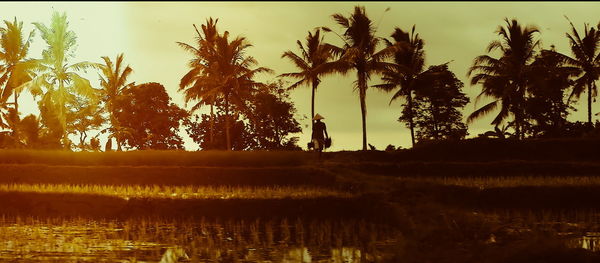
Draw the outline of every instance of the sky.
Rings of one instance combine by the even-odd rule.
[[[416,30],[425,42],[426,66],[450,62],[449,67],[465,84],[463,91],[472,99],[462,112],[465,117],[479,106],[485,105],[485,99],[475,104],[475,98],[481,90],[480,86],[471,86],[466,73],[476,56],[485,54],[485,49],[490,42],[498,38],[496,31],[506,18],[515,18],[521,23],[537,26],[540,31],[539,37],[544,48],[555,45],[558,52],[570,55],[569,44],[565,36],[570,27],[565,16],[569,17],[581,32],[585,23],[596,25],[599,21],[600,3],[596,2],[88,2],[0,2],[0,20],[23,20],[26,32],[34,30],[33,21],[48,24],[53,11],[66,12],[70,27],[78,36],[75,62],[84,61],[101,62],[102,55],[114,59],[120,53],[124,53],[124,61],[135,70],[129,79],[137,83],[158,82],[164,85],[174,102],[185,108],[181,93],[177,92],[180,79],[188,71],[187,63],[192,56],[178,46],[176,42],[192,43],[196,34],[192,25],[202,25],[209,17],[218,18],[219,31],[229,31],[232,36],[245,36],[253,45],[247,53],[256,58],[261,66],[273,69],[275,73],[258,76],[261,81],[273,81],[279,74],[296,71],[295,67],[280,55],[287,50],[297,52],[296,40],[304,41],[309,31],[321,26],[326,26],[341,34],[342,30],[331,18],[331,14],[338,13],[348,16],[356,5],[364,6],[377,29],[376,36],[389,37],[395,27],[407,30],[416,24]],[[361,126],[358,93],[353,89],[354,74],[324,77],[316,93],[315,111],[323,116],[333,142],[332,151],[361,149]],[[410,134],[404,124],[397,121],[401,110],[402,101],[390,102],[391,94],[371,88],[367,91],[367,142],[382,150],[389,144],[410,148]],[[303,129],[299,145],[305,148],[310,136],[310,87],[300,87],[290,93]],[[491,129],[493,114],[469,124],[469,138]],[[21,114],[38,113],[37,106],[31,96],[24,93],[20,103]],[[30,51],[30,58],[39,58],[46,45],[37,33]],[[575,106],[580,110],[570,116],[571,121],[586,120],[585,104]],[[187,150],[195,150],[199,147],[182,132]],[[342,42],[333,32],[325,35],[325,41],[335,44]],[[84,74],[94,85],[98,85],[98,73],[88,72]],[[374,76],[368,84],[373,85],[380,83]],[[594,113],[600,110],[594,102]]]

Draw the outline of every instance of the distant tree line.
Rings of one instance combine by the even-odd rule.
[[[597,92],[596,82],[600,76],[600,24],[594,28],[586,24],[582,35],[569,20],[571,31],[565,34],[572,50],[570,55],[541,47],[538,28],[522,25],[516,20],[507,20],[496,31],[500,39],[491,42],[487,48],[487,54],[476,57],[469,71],[470,85],[482,87],[476,101],[485,97],[493,99],[473,112],[463,121],[462,109],[471,101],[463,91],[464,85],[448,67],[449,62],[438,65],[426,65],[425,43],[413,26],[409,31],[396,27],[386,38],[379,35],[364,7],[356,6],[350,15],[333,14],[332,18],[342,31],[323,26],[309,31],[305,41],[296,41],[297,49],[285,51],[281,56],[296,67],[298,71],[281,74],[274,79],[264,82],[258,80],[258,75],[274,73],[272,69],[261,67],[256,59],[247,54],[252,44],[244,37],[235,37],[218,27],[218,19],[209,18],[199,28],[193,25],[194,43],[176,43],[191,55],[187,71],[181,78],[178,89],[183,95],[188,111],[173,103],[162,84],[154,82],[138,84],[129,80],[134,69],[124,63],[124,54],[118,54],[114,60],[106,56],[100,58],[102,62],[75,61],[76,34],[69,29],[66,15],[55,12],[49,24],[33,23],[36,29],[27,34],[19,20],[5,21],[0,30],[0,148],[58,149],[79,150],[184,149],[181,131],[185,131],[203,150],[299,150],[297,133],[302,132],[297,111],[289,94],[290,90],[303,86],[311,87],[311,120],[315,113],[316,92],[323,78],[334,75],[352,75],[360,106],[362,129],[362,150],[368,149],[366,92],[371,87],[391,93],[390,102],[402,100],[398,121],[405,124],[410,131],[413,146],[421,142],[464,139],[467,135],[467,124],[492,112],[498,112],[492,122],[494,130],[478,135],[484,137],[510,138],[587,137],[600,135],[600,124],[592,122],[592,104]],[[37,102],[40,114],[20,117],[19,98],[23,92],[29,92]],[[567,117],[576,109],[572,106],[585,93],[587,97],[587,122],[568,122]],[[38,58],[29,58],[29,50],[35,34],[39,34],[47,45]],[[85,71],[98,73],[99,86],[95,87],[82,75]],[[325,42],[325,34],[341,39],[341,45]],[[109,139],[103,148],[98,139],[103,133]]]
[[[162,84],[153,82],[139,84],[129,81],[133,69],[124,63],[124,54],[117,55],[115,60],[105,56],[101,58],[103,63],[72,61],[75,56],[76,34],[69,29],[66,15],[54,12],[50,24],[34,23],[36,30],[25,37],[22,21],[5,21],[5,26],[0,29],[0,88],[0,148],[89,150],[160,149],[184,149],[181,128],[204,149],[227,149],[244,150],[257,149],[272,150],[276,149],[299,150],[297,138],[290,135],[301,131],[300,125],[295,117],[296,111],[282,80],[275,80],[267,84],[254,81],[256,74],[272,71],[262,67],[255,67],[257,61],[245,53],[250,46],[245,38],[238,37],[231,39],[228,32],[218,33],[215,20],[203,26],[203,32],[196,31],[198,48],[182,43],[178,43],[195,56],[190,63],[191,70],[181,78],[180,90],[184,93],[186,102],[195,101],[192,111],[187,111],[174,104]],[[19,95],[25,91],[29,91],[37,102],[40,114],[21,117],[19,113]],[[40,58],[29,58],[29,47],[36,32],[40,34],[47,45]],[[81,72],[98,72],[99,86],[94,88]],[[191,116],[201,105],[211,105],[210,115]],[[108,139],[103,148],[99,138],[104,133]]]
[[[492,100],[469,115],[465,124],[461,111],[470,100],[462,91],[463,84],[448,68],[448,63],[426,67],[425,62],[424,40],[416,32],[414,25],[409,32],[396,27],[388,39],[376,36],[376,30],[364,7],[356,6],[350,15],[335,14],[331,17],[343,29],[340,34],[327,27],[321,27],[308,34],[305,46],[298,40],[299,54],[289,51],[283,53],[300,71],[281,75],[298,80],[290,89],[304,84],[312,86],[313,99],[311,111],[314,115],[314,96],[322,77],[337,73],[346,74],[350,72],[356,74],[354,88],[358,93],[360,102],[362,123],[362,149],[367,150],[366,107],[367,88],[372,87],[393,93],[390,102],[399,99],[404,100],[398,121],[405,123],[410,130],[413,147],[417,142],[464,139],[467,135],[467,124],[492,112],[499,112],[492,122],[494,130],[478,135],[482,137],[517,138],[595,137],[600,135],[600,123],[592,123],[592,102],[597,93],[596,82],[600,76],[600,24],[595,28],[585,24],[582,36],[570,21],[571,32],[565,33],[571,48],[572,57],[558,52],[553,47],[543,50],[538,39],[539,30],[532,26],[523,26],[516,20],[505,20],[507,26],[501,26],[496,30],[500,40],[492,41],[487,48],[488,53],[499,51],[500,56],[482,55],[477,57],[469,71],[471,86],[481,86],[482,90],[476,101],[486,96]],[[566,119],[570,113],[576,110],[573,105],[583,93],[587,94],[587,122],[570,122]],[[323,41],[319,30],[333,33],[344,42],[341,47]],[[371,85],[367,82],[378,75],[384,83]],[[388,145],[388,151],[396,148],[392,145]]]

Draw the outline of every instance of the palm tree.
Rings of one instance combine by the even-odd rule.
[[[569,97],[569,101],[573,98],[578,98],[586,90],[588,97],[588,124],[592,126],[592,97],[596,96],[597,90],[595,83],[600,76],[600,50],[598,47],[600,44],[600,32],[597,28],[591,27],[587,24],[584,25],[584,34],[582,39],[572,22],[569,20],[571,27],[571,33],[566,33],[566,35],[569,40],[573,57],[564,56],[566,63],[571,66],[579,68],[579,73],[574,83],[572,92]],[[598,26],[600,29],[600,24]]]
[[[229,41],[229,32],[225,30],[224,34],[219,34],[216,27],[217,21],[211,18],[202,27],[203,35],[196,29],[198,36],[196,40],[198,47],[194,47],[188,44],[177,42],[182,47],[196,56],[189,63],[191,70],[182,78],[179,89],[184,91],[186,101],[199,101],[191,110],[195,110],[204,104],[210,104],[212,117],[212,107],[218,98],[223,101],[223,110],[226,116],[225,135],[226,133],[227,150],[231,150],[230,121],[230,113],[232,105],[241,110],[247,109],[246,104],[246,99],[250,98],[257,88],[265,87],[265,84],[254,81],[256,74],[264,72],[271,72],[269,68],[260,67],[254,68],[258,62],[252,57],[246,55],[246,49],[252,46],[244,37],[238,37]],[[214,125],[214,118],[210,123]]]
[[[411,33],[405,32],[399,28],[395,28],[391,36],[394,42],[385,39],[388,46],[393,46],[397,47],[394,53],[394,61],[392,66],[383,71],[382,76],[384,83],[373,86],[389,92],[398,88],[390,100],[390,104],[395,100],[399,98],[404,98],[407,102],[407,108],[409,120],[409,126],[411,134],[411,141],[414,148],[415,142],[413,112],[413,92],[421,86],[424,79],[430,77],[431,74],[427,71],[424,71],[425,63],[424,41],[415,32],[415,26],[413,26]]]
[[[108,113],[111,127],[107,130],[111,132],[110,138],[114,137],[117,142],[117,147],[118,151],[122,150],[123,137],[125,136],[127,131],[120,125],[118,120],[115,116],[115,103],[117,99],[122,93],[122,91],[128,87],[133,86],[134,82],[127,83],[127,79],[133,71],[131,67],[127,66],[123,69],[123,54],[119,54],[114,64],[109,57],[103,56],[104,64],[100,66],[101,72],[100,79],[102,99],[105,104],[105,108]]]
[[[385,68],[391,65],[384,60],[392,55],[395,49],[394,47],[387,47],[376,52],[380,39],[374,36],[376,31],[370,19],[367,15],[364,7],[355,6],[354,12],[348,18],[340,14],[332,15],[333,19],[345,30],[341,37],[345,44],[340,47],[329,44],[328,45],[334,55],[339,55],[340,59],[335,64],[335,71],[341,73],[346,74],[353,69],[356,70],[356,75],[355,88],[359,93],[362,127],[362,150],[367,150],[366,111],[366,94],[368,87],[368,82],[373,74],[382,72]],[[327,32],[331,32],[331,28],[321,27]]]
[[[183,91],[186,105],[191,101],[198,101],[190,110],[193,112],[199,109],[203,105],[210,105],[210,128],[209,141],[212,146],[214,143],[214,107],[219,91],[214,80],[216,78],[208,75],[211,73],[212,62],[216,52],[216,40],[219,35],[216,26],[218,19],[214,20],[210,17],[202,27],[202,33],[194,26],[197,34],[196,41],[197,47],[181,42],[176,42],[184,49],[194,55],[188,64],[191,69],[181,79],[179,87],[179,91]]]
[[[15,17],[14,22],[4,21],[6,27],[0,28],[0,60],[2,64],[0,67],[0,86],[4,86],[0,90],[0,109],[7,109],[8,105],[12,105],[18,117],[18,98],[22,84],[30,80],[32,76],[31,68],[33,67],[33,61],[26,59],[32,39],[35,31],[31,31],[28,37],[24,39],[23,32],[23,22],[18,22]],[[15,97],[13,102],[9,102],[9,98],[11,94]],[[0,129],[5,126],[0,117]]]
[[[223,34],[217,37],[215,45],[215,55],[211,58],[213,65],[208,74],[212,79],[218,92],[223,99],[226,124],[226,132],[227,150],[231,150],[230,125],[230,115],[231,105],[243,110],[248,110],[246,104],[246,99],[251,97],[258,88],[266,88],[265,84],[254,80],[255,76],[260,73],[269,73],[273,70],[263,67],[259,67],[253,68],[259,63],[251,56],[245,56],[246,49],[252,46],[244,37],[237,37],[230,41],[228,38],[230,33],[226,30]]]
[[[74,101],[76,95],[82,96],[92,100],[97,100],[97,90],[92,87],[89,81],[76,73],[79,71],[99,67],[99,64],[88,62],[81,62],[72,64],[68,64],[69,60],[73,55],[72,53],[76,43],[76,34],[72,31],[68,30],[68,24],[66,14],[60,14],[54,11],[49,27],[41,23],[33,23],[40,32],[42,38],[47,43],[47,47],[42,53],[42,58],[37,61],[36,70],[39,74],[27,83],[28,87],[35,93],[39,94],[44,93],[40,102],[40,106],[52,110],[51,114],[55,116],[58,121],[58,127],[52,127],[63,129],[59,132],[62,138],[63,146],[69,145],[66,118],[68,109],[66,108],[67,103]]]
[[[524,27],[515,20],[505,19],[506,27],[500,26],[496,32],[501,38],[490,43],[487,49],[488,53],[498,49],[503,53],[499,59],[486,55],[478,56],[474,61],[473,66],[469,69],[468,76],[472,76],[470,85],[482,84],[482,92],[478,95],[477,100],[484,96],[493,97],[495,100],[476,110],[468,117],[467,123],[477,119],[500,107],[500,111],[492,122],[493,125],[498,126],[512,114],[514,118],[516,135],[520,140],[524,136],[522,130],[524,118],[524,102],[527,94],[528,76],[530,72],[532,62],[535,58],[535,51],[539,44],[539,40],[534,39],[535,33],[539,33],[538,28],[531,26]]]
[[[311,85],[311,128],[312,126],[312,119],[315,113],[314,107],[315,99],[315,93],[318,86],[321,81],[320,76],[332,72],[331,67],[332,65],[331,60],[333,56],[327,45],[324,44],[323,39],[320,34],[320,30],[318,28],[313,35],[310,31],[306,39],[306,47],[299,41],[296,42],[300,50],[300,56],[291,51],[287,51],[282,54],[282,58],[287,58],[301,71],[290,73],[286,73],[279,75],[282,77],[289,77],[298,80],[287,89],[293,89],[303,85]]]

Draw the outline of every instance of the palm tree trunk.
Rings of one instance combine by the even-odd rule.
[[[83,152],[84,151],[85,145],[85,141],[87,138],[87,134],[84,130],[80,135],[80,148]]]
[[[230,151],[231,149],[231,142],[229,126],[230,126],[229,106],[228,95],[226,95],[225,98],[225,114],[226,116],[225,123],[226,141],[227,149],[225,150]]]
[[[590,81],[588,85],[588,123],[590,127],[592,124],[592,97],[593,81]]]
[[[436,118],[437,112],[438,114],[438,110],[437,106],[432,103],[431,102],[431,106],[430,110],[431,110],[432,123],[434,135],[435,140],[440,140],[441,136],[440,135],[438,124]]]
[[[70,147],[70,142],[68,138],[68,135],[66,119],[66,102],[63,98],[63,96],[59,96],[59,100],[57,102],[53,102],[58,104],[58,112],[57,114],[61,125],[62,131],[61,142],[62,140],[63,146],[63,147],[68,148]],[[54,91],[59,93],[60,95],[65,94],[67,93],[66,89],[65,89],[63,81],[60,81],[58,91]]]
[[[18,114],[19,113],[18,108],[18,94],[15,90],[14,92],[14,104],[15,112]]]
[[[318,84],[314,79],[312,82],[312,86],[311,103],[311,130],[312,132],[314,122],[313,119],[315,115],[314,107],[315,101],[315,92]]]
[[[117,151],[121,152],[122,150],[122,140],[120,138],[120,136],[115,138],[117,142]]]
[[[358,72],[358,77],[359,95],[361,111],[362,131],[362,150],[365,151],[367,150],[367,141],[366,120],[366,91],[367,87],[366,82],[366,76],[362,72]]]
[[[408,102],[409,120],[409,125],[411,134],[411,138],[412,146],[413,148],[415,145],[414,127],[413,114],[413,109],[412,96],[412,92],[409,92],[408,96],[407,97]]]

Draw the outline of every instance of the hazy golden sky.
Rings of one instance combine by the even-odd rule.
[[[274,69],[277,74],[260,76],[262,80],[272,80],[279,74],[296,70],[289,62],[279,57],[287,49],[296,50],[295,40],[304,40],[308,31],[320,26],[327,26],[341,33],[341,29],[330,19],[333,13],[351,14],[354,5],[365,5],[368,14],[377,26],[378,36],[389,37],[394,27],[409,29],[414,23],[425,44],[427,66],[453,61],[449,67],[465,84],[465,91],[473,101],[465,108],[464,116],[474,110],[474,99],[481,87],[469,85],[466,73],[474,58],[484,53],[489,42],[497,38],[495,32],[498,26],[504,24],[504,18],[517,18],[521,23],[539,26],[543,48],[554,44],[558,51],[570,55],[565,34],[569,28],[565,15],[582,31],[584,21],[595,26],[599,21],[600,3],[590,2],[334,2],[134,2],[1,2],[0,7],[0,19],[12,20],[14,16],[24,22],[27,32],[33,29],[32,22],[48,23],[53,10],[67,13],[70,27],[78,35],[77,61],[85,60],[99,62],[101,56],[115,57],[118,53],[125,52],[125,61],[135,70],[130,79],[137,83],[158,82],[164,85],[175,102],[183,106],[181,96],[177,91],[179,80],[187,71],[186,64],[191,56],[176,45],[176,41],[191,43],[195,35],[192,24],[200,25],[209,17],[218,18],[220,31],[227,30],[233,35],[244,35],[254,46],[248,51],[261,65]],[[317,93],[316,111],[325,117],[329,132],[334,141],[333,150],[355,150],[361,148],[361,129],[358,95],[353,91],[354,74],[324,78]],[[368,141],[381,150],[388,144],[410,146],[409,132],[404,125],[396,121],[399,116],[401,101],[389,104],[390,94],[371,89],[367,93],[367,107]],[[291,94],[300,115],[310,115],[310,88],[303,86]],[[474,136],[489,129],[493,114],[470,125],[469,133]],[[37,33],[29,56],[36,58],[40,56],[45,44]],[[37,113],[37,107],[28,95],[23,94],[23,114]],[[305,147],[310,135],[308,128],[309,121],[304,119],[300,145]],[[572,116],[570,120],[585,120],[584,107],[577,107],[581,109]],[[197,145],[187,138],[186,145],[187,150],[197,150]],[[325,41],[340,43],[337,36],[328,34]],[[97,84],[97,73],[88,73],[89,80]],[[378,84],[377,78],[373,78],[369,84]],[[600,111],[596,102],[594,112]],[[392,8],[383,14],[387,7]]]

